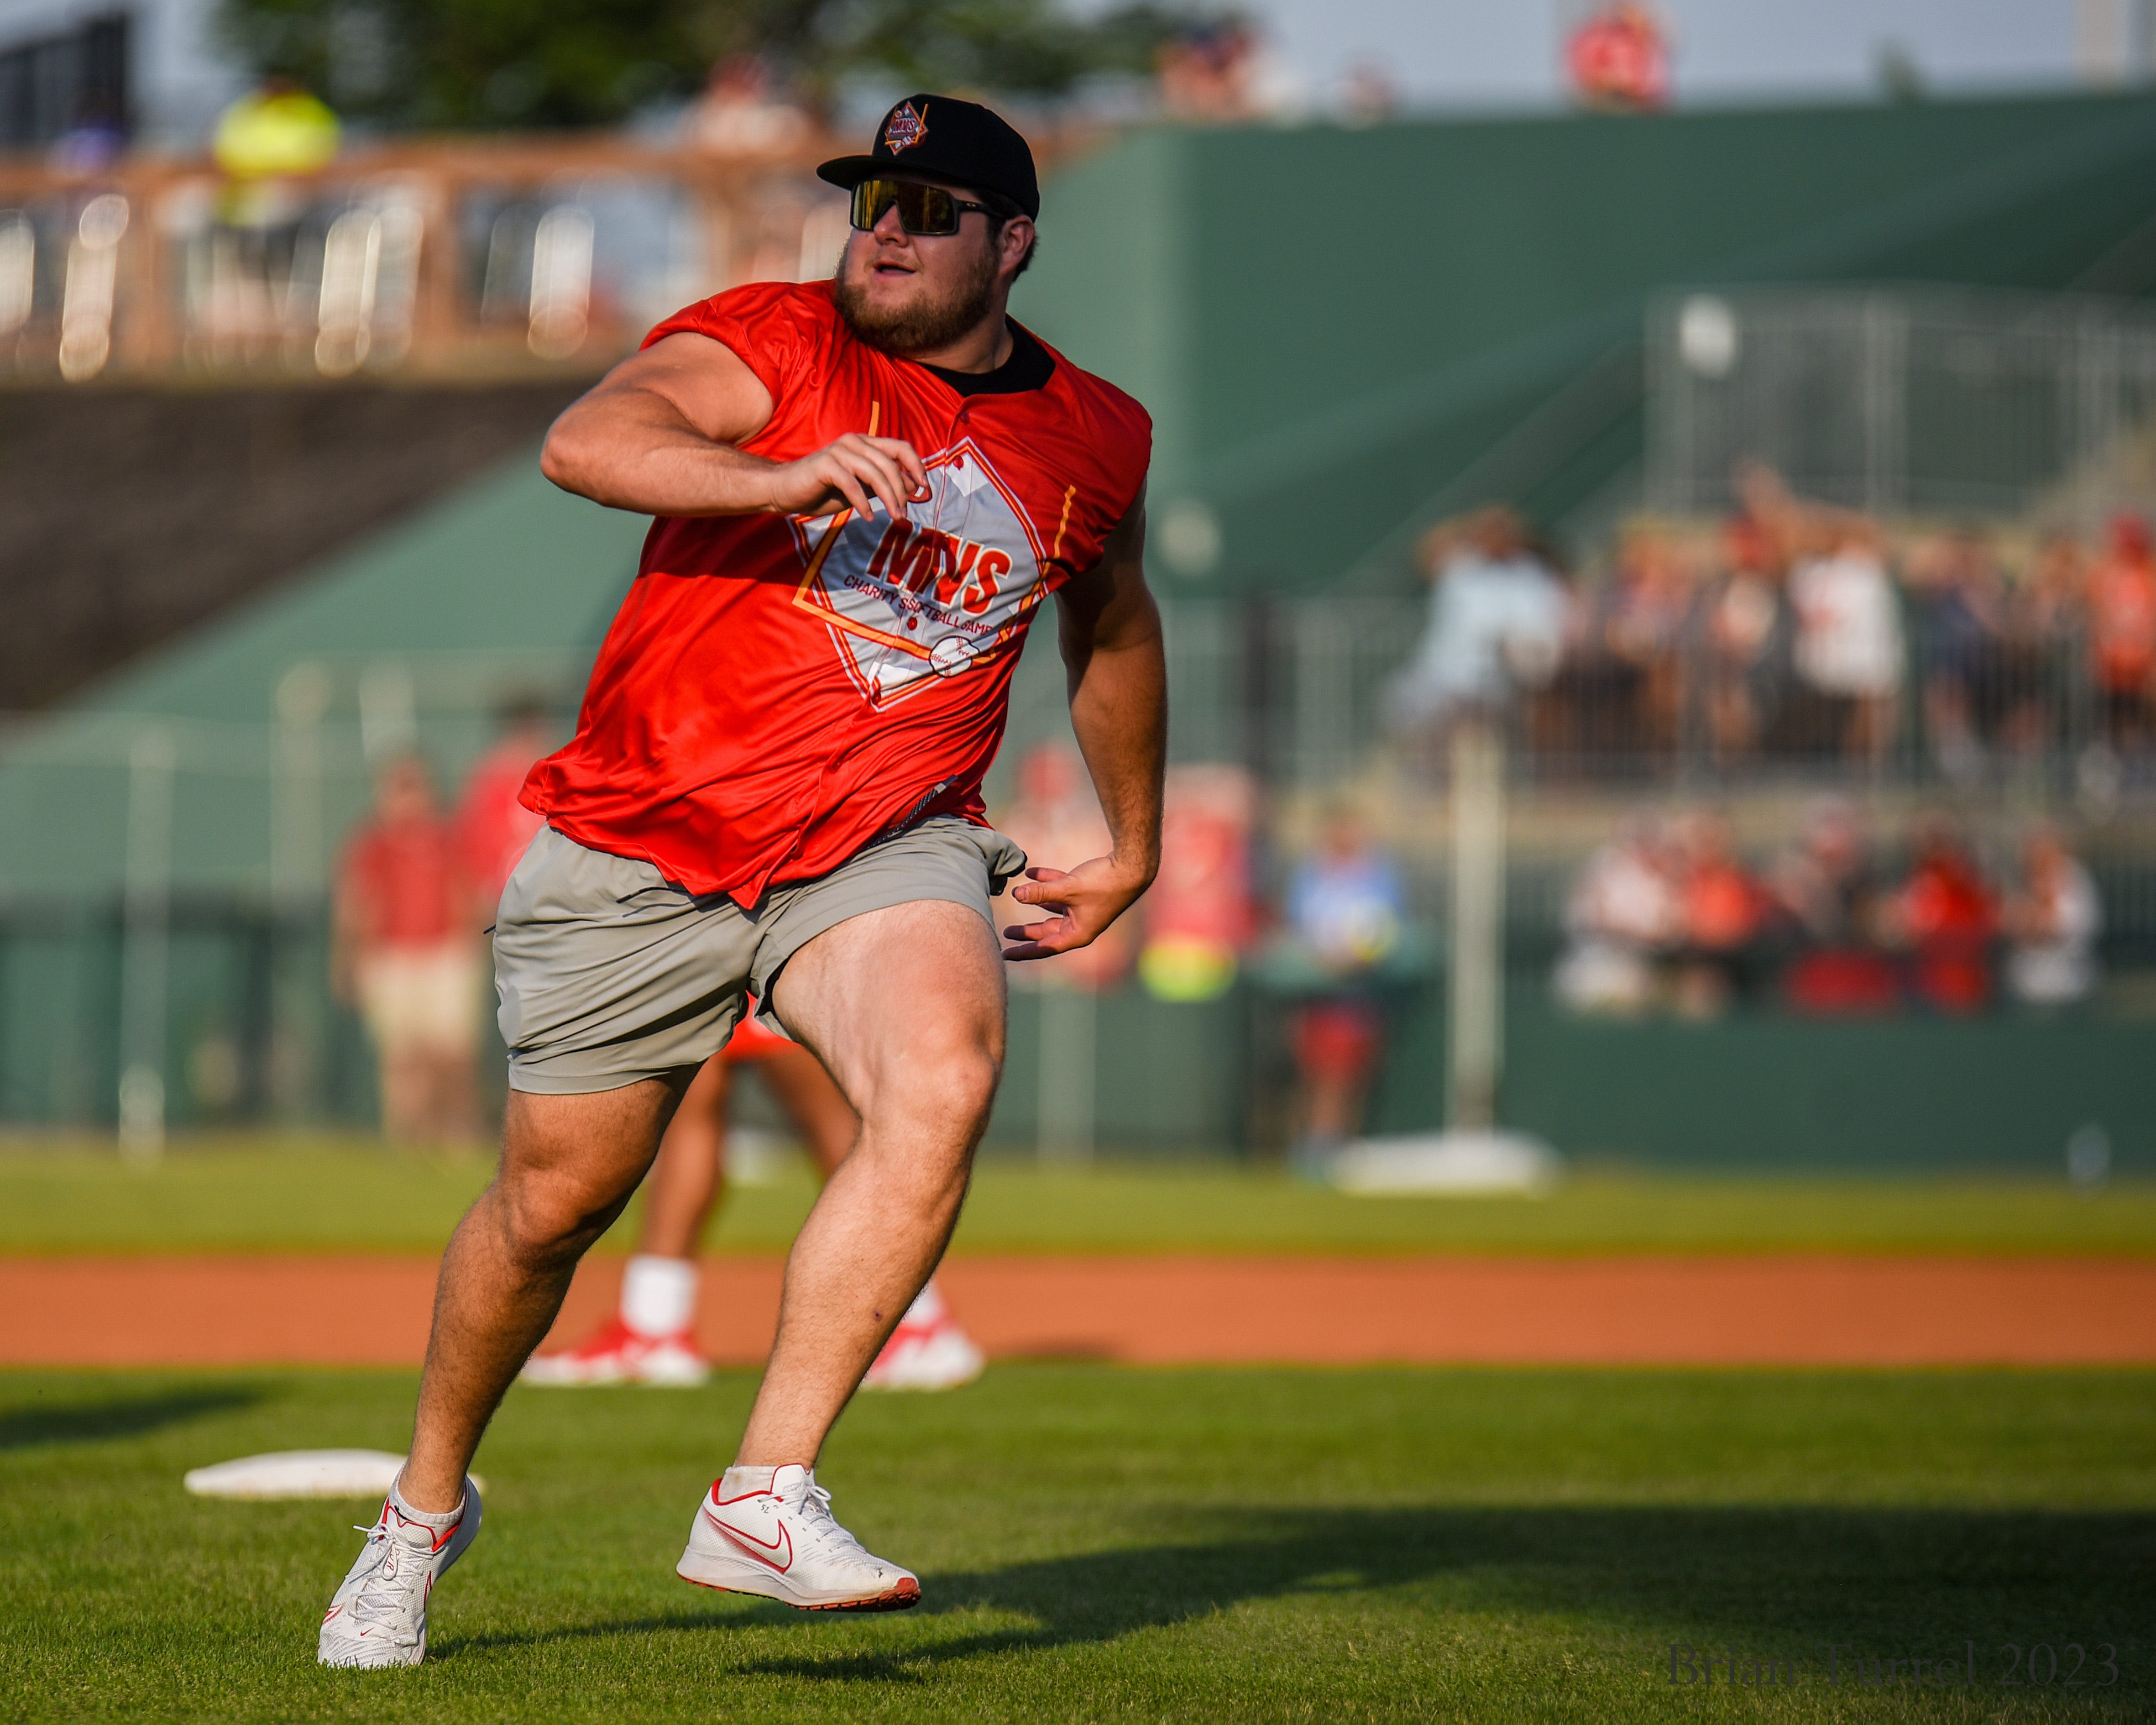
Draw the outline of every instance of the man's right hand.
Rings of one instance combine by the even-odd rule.
[[[806,457],[773,466],[767,475],[773,511],[820,517],[850,506],[864,517],[871,513],[871,496],[881,501],[892,520],[904,517],[908,502],[924,499],[930,492],[923,465],[915,448],[904,440],[849,433]]]

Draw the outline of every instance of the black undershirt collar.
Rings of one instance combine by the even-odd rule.
[[[1003,364],[987,372],[961,372],[931,365],[922,366],[963,397],[1019,393],[1043,388],[1053,375],[1055,362],[1041,343],[1014,319],[1006,321],[1014,341],[1011,354]]]

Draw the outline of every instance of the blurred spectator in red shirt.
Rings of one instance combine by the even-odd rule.
[[[380,772],[372,812],[349,838],[338,875],[331,960],[333,988],[340,999],[357,1006],[379,1057],[383,1130],[394,1141],[443,1143],[471,1142],[480,1136],[474,1067],[480,968],[475,934],[474,893],[462,845],[454,827],[438,810],[430,775],[422,760],[409,755],[393,758]]]
[[[2024,847],[2022,885],[2005,906],[2004,922],[2011,942],[2005,972],[2012,995],[2027,1004],[2051,1007],[2075,1004],[2093,993],[2100,976],[2094,946],[2102,925],[2101,901],[2093,880],[2056,829],[2046,825],[2031,833]]]
[[[1250,878],[1250,834],[1259,800],[1255,780],[1241,767],[1207,764],[1170,768],[1166,777],[1160,870],[1143,903],[1144,946],[1138,962],[1141,978],[1155,998],[1180,1002],[1216,999],[1234,983],[1241,955],[1255,935],[1258,919]]]
[[[548,714],[542,701],[515,701],[503,710],[500,739],[471,767],[454,818],[467,870],[485,922],[490,922],[508,879],[543,824],[542,818],[518,800],[531,768],[550,750]]]
[[[1875,945],[1880,889],[1868,835],[1855,807],[1839,798],[1828,798],[1810,809],[1796,844],[1777,860],[1769,873],[1772,891],[1795,936],[1799,948],[1784,974],[1783,992],[1789,1004],[1801,1013],[1826,1016],[1893,1011],[1901,1004],[1900,983],[1893,967]]]
[[[2148,704],[2152,677],[2156,677],[2156,562],[2152,562],[2151,536],[2147,522],[2137,515],[2122,513],[2112,521],[2107,551],[2090,573],[2087,593],[2092,665],[2101,699],[2106,733],[2114,747],[2138,748],[2146,742],[2148,728]]]
[[[1586,106],[1614,111],[1647,111],[1664,107],[1669,96],[1669,44],[1662,24],[1650,8],[1633,0],[1620,0],[1595,10],[1573,30],[1566,45],[1567,64],[1575,96]]]
[[[1934,815],[1923,819],[1917,831],[1914,866],[1906,881],[1882,907],[1882,922],[1890,937],[1914,952],[1908,972],[1910,988],[1919,1001],[1942,1013],[1963,1015],[1980,1012],[1989,1004],[1992,984],[1989,947],[1999,929],[1999,911],[1993,895],[1964,841],[1946,819]]]
[[[1680,1016],[1700,1019],[1720,1015],[1743,988],[1753,947],[1769,907],[1766,894],[1733,851],[1727,819],[1717,813],[1701,812],[1686,816],[1678,827],[1676,854],[1680,941],[1672,976],[1672,1005]]]

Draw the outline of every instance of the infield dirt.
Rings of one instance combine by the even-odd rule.
[[[961,1319],[993,1358],[1067,1358],[1144,1363],[1462,1363],[1856,1366],[2122,1364],[2156,1363],[2156,1262],[1815,1256],[1347,1259],[1188,1255],[1143,1258],[959,1257],[946,1262],[942,1282]],[[412,1365],[424,1352],[435,1260],[417,1257],[131,1257],[0,1260],[0,1365]],[[720,1363],[760,1363],[773,1332],[783,1260],[722,1255],[707,1260],[697,1332]],[[593,1257],[583,1266],[547,1348],[580,1339],[612,1309],[622,1260]]]

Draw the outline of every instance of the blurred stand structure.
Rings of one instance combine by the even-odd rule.
[[[490,375],[541,365],[590,368],[609,362],[678,305],[742,281],[820,278],[834,267],[846,231],[844,197],[813,177],[814,163],[854,146],[824,136],[795,110],[742,90],[729,62],[678,145],[649,145],[615,135],[402,139],[351,146],[315,164],[238,131],[211,161],[122,157],[78,172],[40,158],[0,158],[0,376],[69,379],[285,374]],[[1037,138],[1045,160],[1076,139]]]

